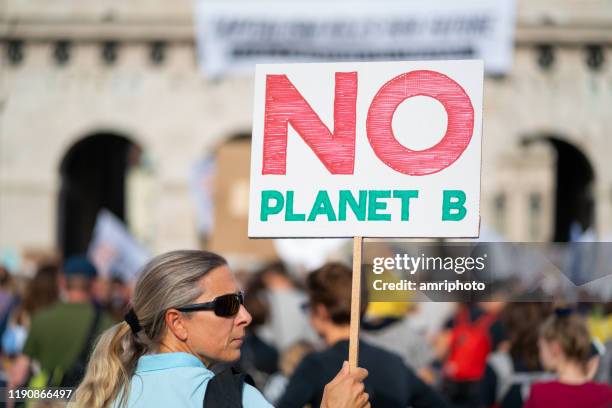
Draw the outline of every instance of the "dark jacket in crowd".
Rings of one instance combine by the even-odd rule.
[[[257,387],[262,390],[270,375],[278,372],[278,363],[279,355],[276,349],[264,341],[258,336],[253,333],[247,333],[244,339],[244,342],[241,348],[240,368],[242,372],[249,373],[253,378]]]
[[[400,356],[360,341],[359,346],[359,366],[368,370],[369,374],[364,382],[366,391],[369,395],[372,408],[404,408],[409,407],[420,408],[447,407],[446,403],[436,392],[417,377],[414,372],[403,363]],[[341,368],[343,361],[348,360],[348,341],[344,340],[323,351],[308,354],[298,366],[290,379],[285,393],[277,405],[277,408],[301,408],[307,404],[316,407],[320,406],[323,392],[325,385],[333,379]]]
[[[502,352],[498,352],[491,355],[486,367],[484,376],[480,384],[481,390],[481,402],[483,407],[516,408],[522,408],[529,394],[532,384],[539,381],[547,381],[553,377],[552,373],[547,373],[542,370],[531,370],[520,359],[510,357],[509,353],[504,353],[507,367],[501,370],[494,363],[493,358],[499,363]]]

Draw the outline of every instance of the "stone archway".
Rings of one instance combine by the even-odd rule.
[[[581,149],[561,136],[553,134],[543,134],[525,140],[525,144],[540,142],[548,143],[553,149],[556,154],[555,177],[554,231],[552,241],[557,242],[566,242],[576,238],[594,225],[595,204],[593,190],[595,179],[595,173],[591,162]]]
[[[138,162],[142,149],[129,138],[112,132],[97,132],[86,136],[72,145],[62,159],[60,167],[61,186],[59,195],[57,239],[59,247],[65,258],[73,254],[86,253],[99,209],[106,208],[122,220],[126,220],[126,177],[128,168]]]

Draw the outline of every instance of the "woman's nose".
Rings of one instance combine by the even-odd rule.
[[[239,325],[243,325],[247,326],[251,323],[252,319],[252,317],[245,307],[243,306],[245,305],[241,305],[237,316],[236,324]]]

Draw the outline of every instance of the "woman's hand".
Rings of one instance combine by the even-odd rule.
[[[321,404],[321,408],[370,408],[369,395],[364,392],[364,386],[363,381],[368,375],[367,370],[359,367],[349,372],[349,364],[345,361],[342,368],[335,378],[325,386]]]

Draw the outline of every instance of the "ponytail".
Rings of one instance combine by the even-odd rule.
[[[85,377],[75,392],[75,402],[71,405],[77,408],[106,408],[120,396],[119,407],[127,405],[127,398],[129,394],[130,380],[135,370],[138,358],[145,353],[146,348],[132,332],[127,323],[121,322],[106,330],[99,339],[89,361]]]

